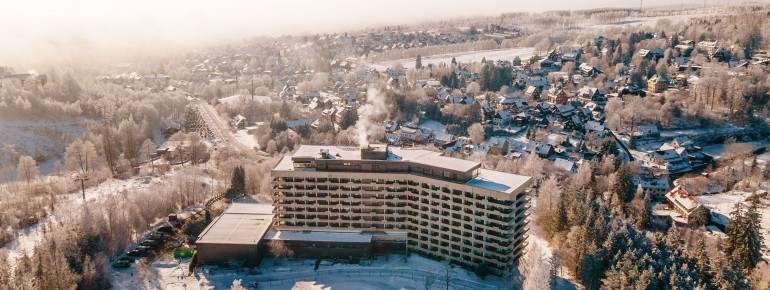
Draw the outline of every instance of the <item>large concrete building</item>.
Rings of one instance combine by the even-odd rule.
[[[527,192],[532,178],[484,169],[476,162],[447,157],[438,152],[423,150],[371,145],[364,148],[302,145],[293,156],[286,156],[273,168],[274,227],[276,231],[293,232],[286,237],[297,237],[300,232],[350,233],[371,236],[372,250],[375,254],[382,249],[407,249],[439,259],[451,259],[454,263],[473,268],[485,265],[495,274],[502,274],[514,266],[526,244],[528,200]]]

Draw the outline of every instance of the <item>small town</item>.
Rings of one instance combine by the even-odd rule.
[[[225,8],[157,4],[178,11],[185,22],[172,23],[173,16],[113,3],[146,19],[131,29],[114,23],[132,17],[119,12],[113,21],[84,12],[82,23],[103,24],[105,31],[125,28],[126,43],[70,24],[46,32],[25,27],[28,37],[8,32],[8,47],[0,47],[0,289],[285,289],[308,290],[385,289],[769,289],[770,281],[770,3],[756,2],[619,2],[615,4],[559,2],[563,9],[500,2],[465,4],[450,0],[441,8],[413,3],[415,16],[405,12],[382,16],[393,10],[384,3],[361,4],[373,10],[313,27],[313,21],[356,13],[337,0],[322,8],[300,0],[286,2],[243,5],[275,14],[269,17],[280,29],[270,32],[258,20],[224,17]],[[180,28],[182,23],[198,28],[195,36]]]

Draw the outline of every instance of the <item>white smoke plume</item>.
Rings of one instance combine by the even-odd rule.
[[[369,145],[369,136],[371,136],[383,120],[388,117],[389,107],[386,101],[386,96],[378,88],[369,88],[367,92],[367,99],[366,103],[358,108],[358,120],[356,126],[359,139],[359,146],[363,148]]]

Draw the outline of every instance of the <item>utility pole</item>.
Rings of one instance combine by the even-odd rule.
[[[81,186],[82,196],[84,201],[86,200],[84,188],[86,187],[84,185],[85,181],[89,180],[89,178],[87,176],[78,174],[76,178],[74,179],[81,182]]]
[[[640,6],[639,11],[641,16],[642,10],[642,8],[643,0],[640,0]]]

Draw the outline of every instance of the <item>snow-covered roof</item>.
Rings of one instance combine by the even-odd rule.
[[[262,238],[272,222],[273,216],[273,206],[268,204],[244,203],[233,203],[222,215],[211,223],[202,233],[197,243],[200,244],[251,244],[256,245]]]
[[[499,192],[507,193],[511,193],[527,187],[531,182],[531,177],[523,176],[507,173],[484,169],[479,169],[479,175],[475,178],[467,182],[466,185]]]
[[[568,172],[573,173],[577,170],[576,169],[575,163],[569,160],[563,159],[561,158],[557,158],[554,163],[554,167],[560,168]]]
[[[673,190],[666,194],[666,198],[677,207],[682,210],[688,213],[692,212],[697,208],[702,206],[701,203],[694,199],[686,190],[679,186],[676,186]]]

